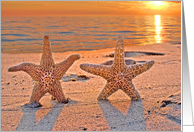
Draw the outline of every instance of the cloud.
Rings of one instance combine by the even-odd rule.
[[[165,2],[177,3],[181,3],[181,1],[167,1]]]
[[[86,15],[103,14],[107,14],[105,15],[114,14],[120,15],[129,14],[145,14],[146,10],[151,10],[148,12],[153,12],[153,8],[151,4],[150,6],[150,1],[57,1],[46,1],[48,2],[42,1],[2,1],[2,10],[3,14],[9,14],[10,16],[14,14],[20,14],[18,15],[33,13],[36,15],[40,13],[41,11],[42,15],[46,15],[55,14],[53,15],[62,14],[69,14],[67,15],[75,14],[73,15],[80,14]],[[165,1],[168,2],[166,6],[169,6],[168,11],[174,10],[179,10],[180,8],[181,2],[179,1]],[[158,10],[165,9],[163,8],[158,8]],[[18,11],[20,13],[15,13]],[[34,13],[37,12],[39,13]]]

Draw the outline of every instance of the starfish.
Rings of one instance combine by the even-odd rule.
[[[24,106],[30,107],[32,108],[42,106],[39,102],[40,99],[47,93],[49,93],[60,102],[63,103],[67,103],[69,98],[65,98],[65,96],[62,90],[60,80],[63,76],[65,73],[74,62],[80,58],[80,54],[74,54],[70,56],[65,60],[59,63],[55,64],[52,55],[51,48],[51,44],[49,40],[49,36],[45,34],[43,42],[43,48],[41,60],[39,65],[34,64],[30,63],[24,63],[14,66],[11,67],[7,70],[10,72],[23,71],[29,74],[31,77],[35,82],[35,83],[30,99],[29,103]]]
[[[107,80],[107,84],[106,85],[101,92],[97,99],[100,100],[105,99],[114,93],[119,89],[123,90],[132,100],[138,100],[140,99],[140,95],[133,85],[132,80],[134,78],[138,75],[148,70],[152,67],[155,62],[154,60],[148,61],[145,63],[141,64],[127,65],[125,64],[124,55],[124,41],[122,36],[120,34],[118,37],[114,55],[114,61],[112,65],[110,66],[104,65],[90,64],[84,63],[86,64],[81,64],[80,67],[81,69],[86,71],[92,74],[100,76]]]

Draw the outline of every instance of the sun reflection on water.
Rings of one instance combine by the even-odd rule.
[[[115,46],[114,44],[116,40],[118,34],[122,34],[125,39],[125,44],[146,44],[174,42],[181,42],[181,16],[164,16],[159,14],[155,16],[150,15],[142,16],[75,16],[53,17],[16,17],[2,17],[1,28],[1,53],[42,53],[42,40],[45,34],[51,35],[50,36],[52,47],[52,52],[80,51],[91,50],[96,50],[100,49],[111,48]]]
[[[155,15],[155,35],[156,33],[155,37],[154,35],[156,43],[161,43],[161,34],[160,36],[162,28],[160,24],[161,24],[161,16],[159,15]]]

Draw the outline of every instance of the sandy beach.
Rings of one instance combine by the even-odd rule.
[[[106,84],[106,80],[99,76],[93,75],[84,71],[79,67],[81,63],[100,64],[113,60],[112,54],[114,53],[115,48],[89,51],[82,51],[59,53],[53,53],[55,64],[62,61],[72,54],[80,54],[81,58],[74,63],[62,78],[61,83],[65,96],[71,99],[68,104],[57,103],[57,101],[51,100],[51,95],[47,94],[41,98],[40,103],[44,106],[37,108],[25,108],[21,106],[28,103],[32,90],[34,84],[30,76],[24,72],[8,72],[7,69],[12,66],[25,62],[40,64],[41,53],[8,54],[3,52],[1,55],[1,131],[8,131],[23,130],[28,131],[33,130],[64,131],[108,131],[112,130],[125,131],[181,131],[181,44],[175,44],[165,43],[161,44],[141,45],[126,45],[125,48],[126,55],[125,60],[131,59],[140,64],[143,61],[155,60],[155,63],[151,69],[139,75],[133,79],[133,83],[140,94],[142,99],[139,101],[132,101],[123,91],[119,90],[108,98],[108,100],[98,101],[97,98],[99,94]],[[144,52],[159,53],[155,54],[134,53],[132,58],[129,53],[130,51],[137,52]]]

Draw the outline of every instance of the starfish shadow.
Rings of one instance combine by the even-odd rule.
[[[145,122],[144,113],[144,109],[143,105],[142,100],[136,101],[131,101],[131,103],[126,114],[127,115],[123,115],[123,113],[113,106],[109,101],[105,100],[100,100],[102,101],[98,101],[98,103],[100,107],[103,112],[104,115],[111,130],[116,131],[147,131],[147,127]]]
[[[62,111],[65,105],[66,104],[60,103],[56,103],[56,105],[50,110],[46,116],[37,123],[36,122],[36,112],[42,107],[34,108],[30,108],[22,107],[23,116],[22,117],[19,124],[16,129],[16,131],[51,131],[55,123],[58,118],[58,117]]]

